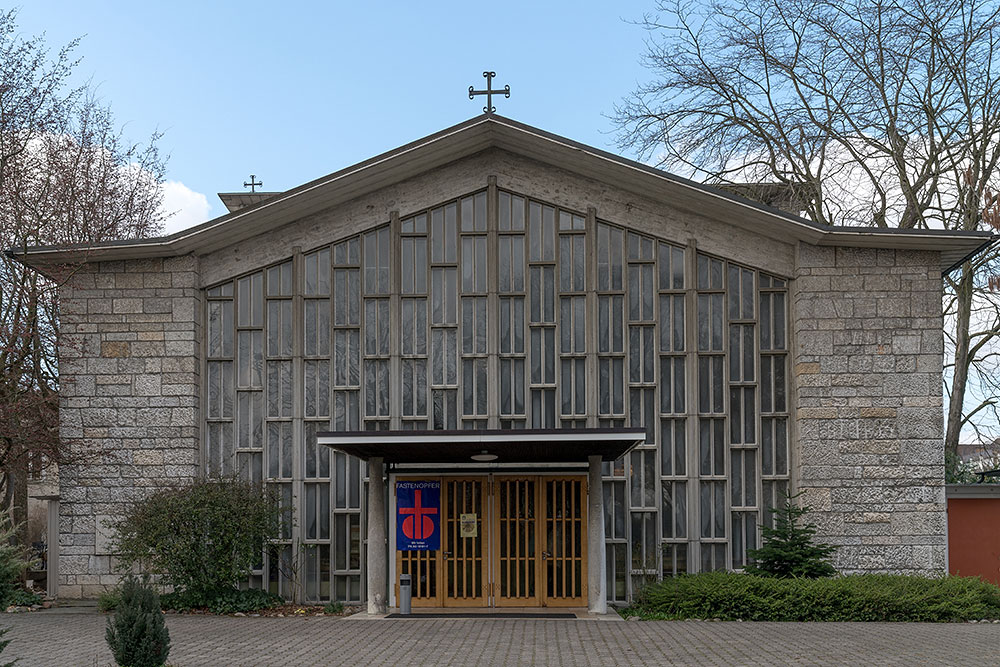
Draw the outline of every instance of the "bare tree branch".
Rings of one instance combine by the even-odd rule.
[[[96,100],[87,86],[71,88],[68,81],[78,61],[73,56],[79,40],[70,42],[51,57],[41,37],[21,38],[16,31],[16,11],[0,12],[0,251],[36,245],[77,243],[153,235],[161,230],[162,183],[165,165],[157,149],[157,134],[142,144],[129,143],[117,127],[109,108]],[[69,349],[75,344],[60,337],[57,291],[61,281],[72,274],[74,267],[66,267],[45,278],[5,255],[0,255],[0,482],[5,490],[1,505],[16,508],[15,522],[23,520],[25,499],[13,497],[18,488],[24,493],[26,476],[44,466],[66,461],[70,454],[58,435],[58,350],[61,345]]]
[[[615,108],[621,146],[695,177],[718,183],[779,183],[789,187],[805,216],[820,224],[964,230],[1000,229],[1000,172],[1000,88],[997,47],[1000,36],[1000,4],[995,0],[714,0],[706,4],[659,0],[656,11],[642,22],[649,32],[645,60],[652,78]],[[994,385],[989,378],[1000,376],[996,353],[1000,332],[1000,300],[988,290],[989,276],[997,276],[1000,260],[995,250],[971,260],[944,281],[947,353],[948,451],[956,450],[963,423],[976,418],[977,431],[997,435],[1000,425],[978,396]],[[964,409],[967,394],[975,409]]]

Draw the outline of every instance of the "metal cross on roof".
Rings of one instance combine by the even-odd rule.
[[[503,93],[506,98],[510,98],[510,86],[506,84],[503,90],[496,89],[492,89],[491,84],[492,78],[496,76],[496,72],[486,71],[482,74],[487,80],[487,85],[486,90],[474,90],[474,86],[469,86],[469,99],[473,99],[477,95],[487,95],[487,105],[483,109],[485,113],[490,114],[495,112],[496,110],[492,103],[492,95]]]
[[[255,175],[251,174],[250,182],[244,182],[244,188],[249,187],[251,188],[251,192],[255,194],[256,187],[262,187],[264,183],[260,182],[255,182]]]

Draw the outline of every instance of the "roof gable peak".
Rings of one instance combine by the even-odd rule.
[[[119,241],[82,246],[36,247],[14,253],[18,258],[32,264],[83,258],[90,261],[209,253],[293,221],[490,148],[499,148],[657,201],[664,204],[746,227],[761,235],[786,242],[802,241],[822,245],[850,245],[862,247],[917,247],[944,251],[943,245],[956,245],[949,255],[961,259],[990,243],[990,233],[925,230],[865,229],[828,227],[750,200],[731,192],[686,179],[638,162],[556,135],[495,113],[484,113],[445,129],[281,193],[254,193],[262,197],[215,219],[165,237]]]

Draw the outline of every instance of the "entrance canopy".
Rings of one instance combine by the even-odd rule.
[[[317,434],[317,443],[366,460],[379,456],[388,464],[468,464],[486,462],[498,464],[551,463],[586,463],[590,456],[599,456],[605,461],[615,460],[646,440],[646,431],[640,428],[581,428],[573,429],[461,430],[322,432]]]

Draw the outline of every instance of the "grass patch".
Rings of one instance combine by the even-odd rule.
[[[796,622],[809,621],[945,622],[1000,618],[1000,588],[977,578],[952,576],[937,578],[896,575],[853,575],[815,579],[783,579],[725,572],[681,576],[653,584],[641,593],[635,604],[623,611],[624,616],[666,620],[705,619]]]
[[[120,588],[116,587],[102,591],[98,598],[97,607],[99,612],[108,613],[116,610],[121,601],[121,593]]]

